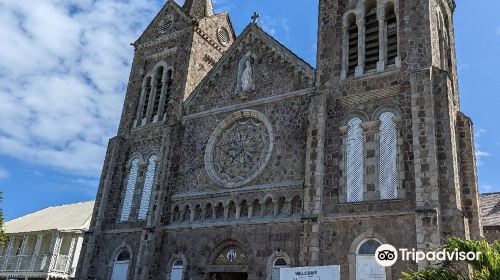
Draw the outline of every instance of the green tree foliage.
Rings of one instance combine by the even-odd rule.
[[[462,240],[458,238],[449,238],[442,249],[446,249],[447,251],[480,252],[480,256],[478,260],[470,261],[466,261],[467,266],[462,263],[447,262],[431,267],[419,272],[415,272],[403,273],[403,280],[500,280],[500,242],[496,242],[492,245],[485,241]],[[469,271],[468,267],[472,268]]]

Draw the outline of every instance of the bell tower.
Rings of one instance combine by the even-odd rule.
[[[109,279],[110,272],[99,264],[99,260],[114,258],[111,248],[122,245],[112,243],[119,240],[133,246],[122,249],[136,254],[129,260],[128,279],[146,279],[155,273],[155,253],[161,245],[162,237],[162,223],[165,219],[163,210],[168,200],[165,197],[174,180],[175,167],[171,158],[179,157],[176,148],[182,137],[179,127],[179,121],[182,117],[183,102],[222,56],[235,40],[235,35],[227,13],[216,14],[213,9],[211,0],[187,0],[182,8],[173,0],[168,0],[138,39],[132,44],[135,52],[117,136],[110,140],[96,200],[94,213],[90,229],[91,234],[86,237],[82,251],[82,257],[78,270],[78,279]],[[118,232],[130,232],[125,241]]]
[[[186,0],[182,8],[186,11],[192,16],[197,19],[200,19],[204,17],[212,16],[214,15],[214,11],[213,7],[212,2],[211,0]]]
[[[363,230],[365,238],[393,241],[395,247],[425,250],[440,243],[448,236],[479,239],[482,233],[479,217],[477,177],[471,120],[460,111],[456,65],[453,20],[454,0],[320,0],[317,77],[316,81],[319,95],[325,97],[325,184],[319,193],[323,193],[322,215],[342,217],[357,213],[349,222],[334,218],[320,225],[324,233],[334,231],[340,227],[354,229],[369,219]],[[393,236],[391,224],[395,221],[407,225],[405,237]],[[348,251],[360,244],[359,238],[353,240],[347,235],[338,238],[351,246]],[[355,266],[342,256],[338,256],[337,262]],[[393,269],[396,276],[403,268],[396,265]],[[426,267],[424,262],[414,269]],[[327,248],[322,252],[329,256]]]

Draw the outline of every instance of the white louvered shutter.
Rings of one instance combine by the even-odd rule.
[[[397,185],[398,181],[397,174],[397,137],[396,126],[394,120],[395,114],[391,112],[386,112],[380,115],[380,129],[379,127],[380,140],[379,175],[380,198],[385,200],[390,199],[397,199]]]
[[[123,203],[120,221],[126,221],[128,220],[130,215],[133,198],[137,181],[138,169],[139,161],[138,159],[134,159],[131,163],[130,171],[127,182],[125,197]]]
[[[158,156],[154,155],[149,158],[148,163],[146,175],[144,183],[142,195],[138,217],[139,220],[143,220],[146,219],[149,208],[150,200],[155,177],[156,168],[157,162],[157,157]]]
[[[358,202],[363,201],[364,179],[363,177],[364,173],[364,138],[361,126],[362,121],[358,118],[354,118],[349,121],[348,125],[347,146],[347,167],[346,165],[347,173],[347,202]]]

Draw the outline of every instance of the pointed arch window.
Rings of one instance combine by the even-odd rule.
[[[351,119],[348,123],[346,156],[347,160],[346,168],[347,172],[347,179],[346,198],[347,202],[358,202],[363,201],[364,185],[364,137],[361,125],[362,120],[356,117]]]
[[[149,158],[143,189],[138,217],[139,220],[143,220],[146,219],[148,213],[151,196],[153,186],[155,181],[155,177],[157,162],[157,156],[152,154]]]
[[[386,15],[386,24],[387,46],[387,65],[394,65],[396,61],[398,54],[398,43],[397,22],[397,18],[395,12],[394,3],[389,2],[386,7],[385,11]]]
[[[398,181],[397,172],[397,134],[396,125],[394,121],[395,114],[391,112],[384,112],[379,116],[380,124],[379,131],[380,145],[379,172],[380,198],[384,200],[393,199],[397,199],[397,185]]]
[[[165,83],[165,93],[163,109],[163,119],[166,120],[166,116],[168,112],[168,107],[171,95],[172,90],[173,78],[173,71],[170,69],[168,69],[166,74]]]
[[[152,104],[152,108],[150,118],[150,122],[154,122],[159,120],[159,115],[158,117],[159,112],[161,95],[163,87],[163,80],[164,68],[165,67],[161,66],[156,70],[154,77],[154,92]]]
[[[150,100],[151,89],[152,77],[150,76],[149,75],[146,79],[146,80],[143,91],[144,98],[143,105],[141,113],[141,120],[146,118],[147,117],[147,113],[148,107]]]
[[[365,20],[365,71],[376,69],[379,58],[379,52],[380,48],[379,43],[379,23],[377,17],[377,10],[376,5],[372,6],[367,6]]]
[[[347,42],[347,76],[352,76],[355,74],[355,70],[358,65],[358,39],[359,41],[358,34],[358,26],[356,22],[356,18],[354,14],[350,14],[348,19]]]
[[[126,190],[122,208],[120,221],[123,222],[129,220],[132,204],[136,186],[138,173],[139,163],[139,159],[135,158],[130,164],[129,173],[127,181]]]

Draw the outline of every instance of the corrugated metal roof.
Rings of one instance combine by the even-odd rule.
[[[500,226],[500,193],[487,193],[480,195],[480,201],[482,216],[482,226]]]
[[[94,201],[89,201],[59,206],[49,207],[27,215],[8,221],[5,224],[6,233],[23,233],[40,231],[51,230],[69,231],[74,230],[88,230],[92,215],[94,205]]]

